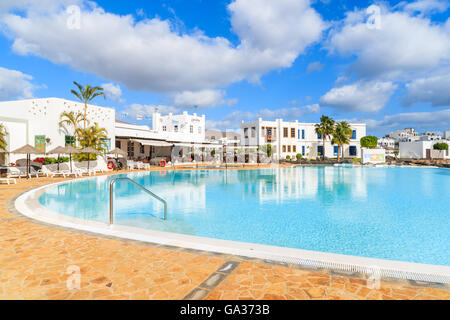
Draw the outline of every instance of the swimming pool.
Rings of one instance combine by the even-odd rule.
[[[397,167],[393,168],[311,166],[299,167],[253,170],[216,170],[147,172],[116,176],[127,176],[146,187],[166,200],[168,204],[168,217],[166,221],[160,219],[163,213],[162,205],[126,181],[118,181],[115,188],[115,224],[203,237],[372,258],[450,266],[450,169]],[[68,216],[89,220],[107,222],[109,218],[109,182],[112,177],[99,177],[65,183],[50,187],[39,197],[39,201],[44,207]]]

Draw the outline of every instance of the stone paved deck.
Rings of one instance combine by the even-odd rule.
[[[338,275],[329,270],[308,269],[291,265],[281,266],[254,259],[207,253],[123,240],[106,238],[43,225],[29,220],[10,212],[7,207],[10,200],[22,192],[41,185],[65,180],[61,178],[36,178],[28,181],[20,179],[17,185],[0,185],[0,299],[205,299],[396,299],[450,299],[450,291],[447,285],[419,283],[404,280],[383,281],[379,290],[368,289],[366,280],[357,275]],[[81,275],[81,289],[68,290],[66,282],[70,275],[66,272],[70,266],[79,267]]]

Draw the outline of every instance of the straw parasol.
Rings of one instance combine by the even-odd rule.
[[[88,156],[88,171],[90,167],[90,154],[100,154],[100,152],[99,151],[94,149],[90,147],[85,147],[87,148],[82,149],[80,153],[87,154]]]
[[[108,152],[108,154],[113,155],[115,155],[117,164],[119,164],[118,160],[119,156],[120,155],[124,157],[127,157],[128,153],[127,152],[122,150],[118,148],[117,148],[113,150]]]
[[[33,154],[41,154],[45,153],[35,148],[28,144],[24,146],[11,152],[13,154],[26,154],[27,156],[27,178],[29,178],[30,170],[30,155]]]

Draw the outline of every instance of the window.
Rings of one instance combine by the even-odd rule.
[[[283,153],[287,152],[286,151],[286,145],[283,145],[282,150]]]
[[[291,128],[291,138],[295,138],[295,128]]]
[[[141,154],[145,154],[145,146],[142,144],[140,144],[140,152]]]
[[[127,145],[127,149],[128,157],[134,158],[134,142],[128,141]]]
[[[35,136],[35,148],[43,152],[47,151],[46,150],[46,136],[44,135],[39,135]]]
[[[120,150],[121,146],[121,141],[117,140],[116,141],[115,145],[117,149],[118,147]]]
[[[178,127],[179,129],[178,125],[175,125],[174,128],[174,132],[178,132]]]
[[[357,156],[357,147],[355,146],[350,146],[349,151],[350,156]]]
[[[338,146],[334,146],[334,155],[337,156],[339,151],[339,147]]]
[[[244,128],[244,137],[247,138],[248,138],[248,128]]]
[[[75,144],[75,138],[74,136],[70,136],[66,135],[65,138],[65,144],[66,148],[68,146],[73,146],[74,148]]]
[[[317,148],[317,152],[319,156],[322,156],[323,154],[323,146],[318,146]]]
[[[291,148],[290,144],[287,148],[287,151],[290,152],[291,152]]]
[[[194,130],[194,126],[192,125],[190,125],[190,133],[193,134]]]
[[[293,147],[293,152],[297,152],[297,149],[295,145]]]
[[[317,138],[321,140],[322,138],[322,134],[318,134],[317,137]]]
[[[302,133],[302,139],[305,139],[305,131],[303,128]]]
[[[302,156],[305,156],[306,152],[305,154],[305,146],[302,146]]]
[[[253,127],[251,129],[251,136],[252,138],[256,137],[256,129],[257,128]]]
[[[352,139],[356,139],[357,138],[357,134],[356,130],[353,130],[352,133]]]
[[[165,133],[167,131],[167,127],[165,126],[163,126],[162,129]]]
[[[202,127],[198,127],[198,133],[201,134],[202,132]]]
[[[283,128],[283,136],[284,138],[288,138],[288,128]]]

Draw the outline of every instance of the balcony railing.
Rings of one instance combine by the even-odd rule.
[[[266,142],[273,142],[277,140],[277,138],[273,136],[266,136]]]

